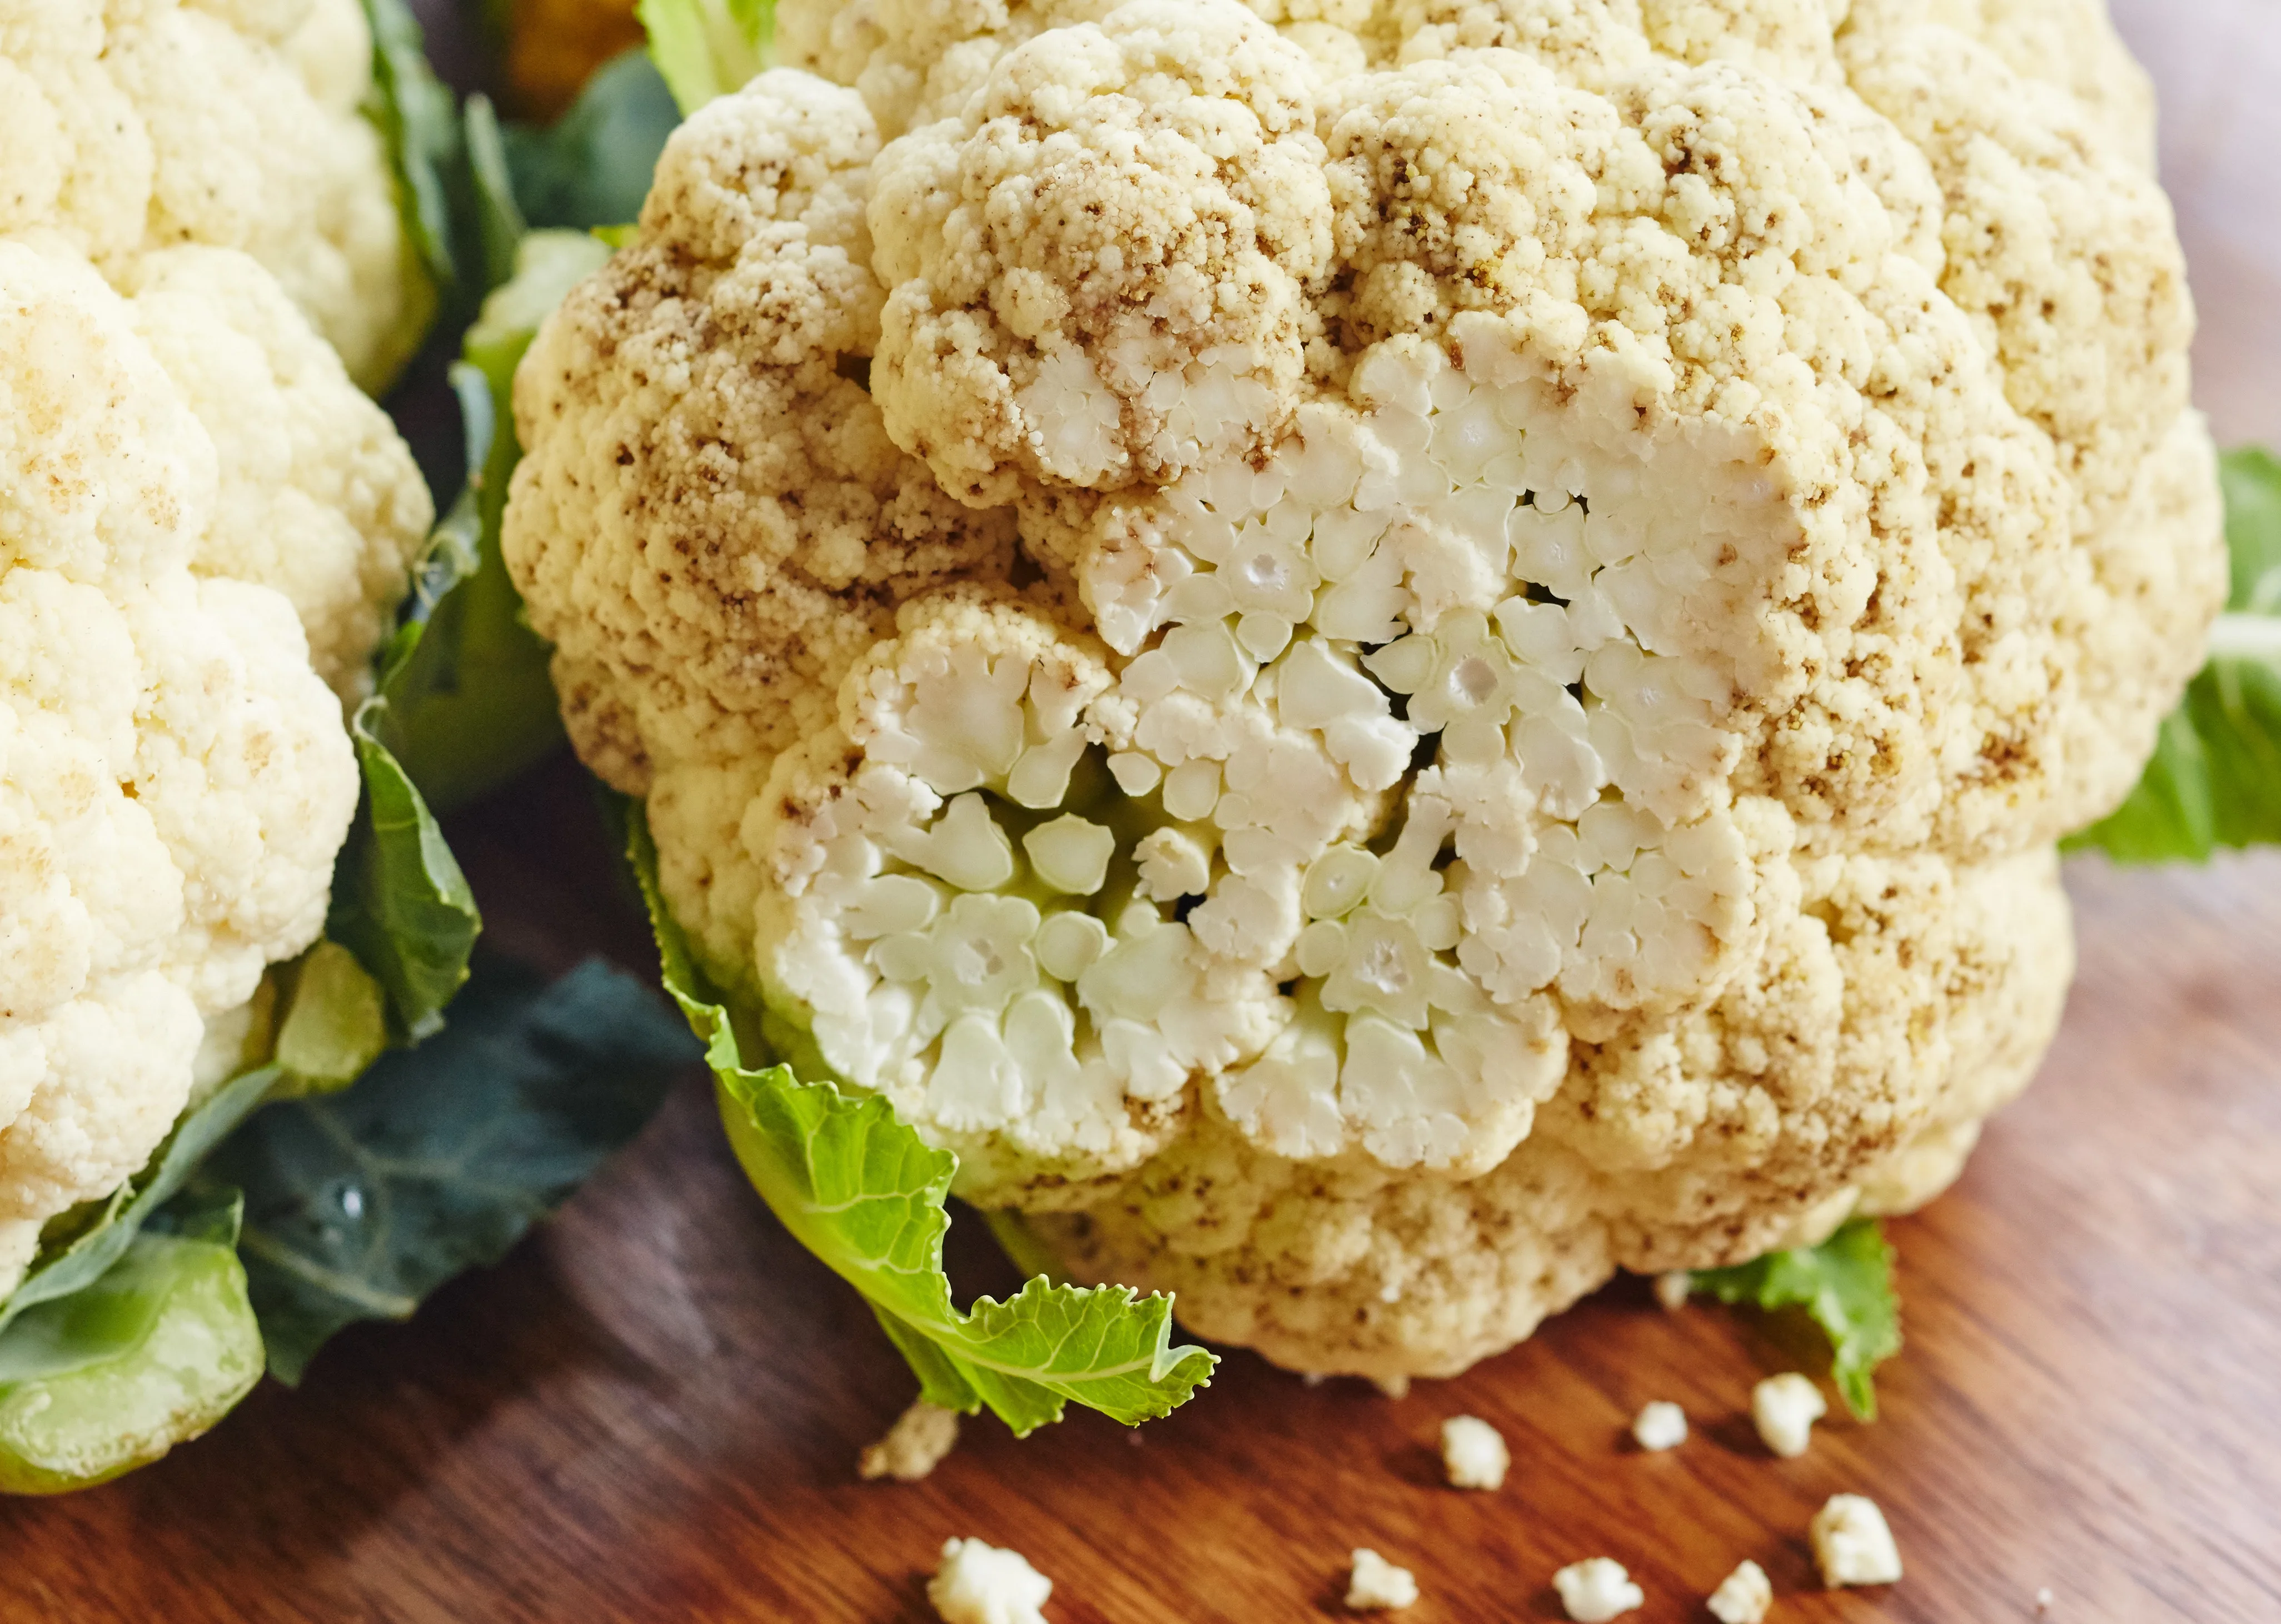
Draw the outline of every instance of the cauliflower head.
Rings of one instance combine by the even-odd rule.
[[[382,139],[359,109],[370,90],[372,43],[359,0],[160,0],[109,7],[96,0],[0,0],[0,149],[8,158],[0,182],[0,235],[41,228],[61,235],[109,274],[140,252],[187,243],[242,250],[265,267],[363,384],[378,389],[406,361],[435,294],[406,238]]]
[[[517,376],[523,445],[504,537],[585,760],[647,806],[670,909],[785,1059],[868,1091],[960,1158],[959,1192],[1028,1219],[1078,1276],[1178,1290],[1190,1327],[1311,1371],[1447,1374],[1511,1343],[1613,1272],[1722,1264],[1929,1198],[1957,1174],[1984,1117],[2026,1083],[2053,1031],[2072,964],[2054,843],[2128,793],[2223,592],[2212,447],[2186,399],[2192,314],[2168,206],[2150,172],[2150,98],[2094,0],[783,0],[777,67],[692,117],[666,149],[636,242],[568,298]]]
[[[115,287],[60,237],[0,237],[0,1297],[14,1288],[49,1219],[110,1192],[142,1168],[197,1087],[235,1071],[255,1029],[265,968],[305,949],[322,929],[332,868],[359,799],[358,770],[344,717],[431,515],[410,453],[265,270],[236,251],[182,246],[114,262]]]

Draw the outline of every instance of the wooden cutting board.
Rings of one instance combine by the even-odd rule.
[[[785,1238],[734,1169],[696,1077],[635,1148],[504,1265],[443,1291],[412,1324],[344,1334],[295,1392],[267,1385],[215,1435],[117,1485],[55,1503],[0,1502],[0,1624],[373,1620],[391,1623],[925,1620],[921,1579],[948,1535],[1017,1546],[1054,1580],[1056,1624],[1189,1624],[1340,1617],[1348,1551],[1364,1543],[1416,1570],[1425,1594],[1408,1624],[1558,1619],[1551,1572],[1586,1555],[1622,1560],[1650,1596],[1641,1623],[1705,1619],[1700,1598],[1744,1556],[1773,1575],[1778,1620],[1879,1620],[1963,1624],[2036,1620],[2039,1589],[2063,1624],[2273,1624],[2281,1620],[2281,856],[2187,873],[2119,875],[2093,862],[2071,866],[2084,962],[2064,1031],[2036,1090],[1995,1124],[1961,1186],[1928,1213],[1896,1225],[1910,1346],[1882,1377],[1883,1420],[1826,1425],[1805,1459],[1777,1463],[1758,1448],[1744,1413],[1752,1380],[1823,1357],[1782,1327],[1709,1306],[1666,1314],[1636,1280],[1619,1284],[1470,1375],[1392,1400],[1356,1381],[1311,1388],[1236,1353],[1194,1406],[1135,1434],[1084,1414],[1021,1443],[986,1419],[923,1485],[859,1484],[854,1460],[910,1397],[912,1382],[854,1295]],[[2170,93],[2166,149],[2207,325],[2200,383],[2225,433],[2281,437],[2280,12],[2267,0],[2136,1],[2119,9]],[[592,949],[647,969],[646,940],[624,898],[562,890],[603,856],[567,763],[452,831],[502,944],[560,966]],[[1832,1596],[1815,1590],[1803,1533],[1813,1510],[1835,1490],[1867,1492],[1888,1510],[1909,1569],[1897,1588]],[[1463,1411],[1497,1424],[1518,1458],[1502,1493],[1466,1495],[1442,1487],[1432,1442],[1443,1418]],[[1697,1430],[1674,1454],[1641,1456],[1623,1438],[1630,1416],[1650,1398],[1680,1401]],[[968,1290],[1004,1290],[1011,1278],[970,1218],[953,1229],[953,1273]]]

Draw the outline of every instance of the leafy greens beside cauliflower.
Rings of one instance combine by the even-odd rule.
[[[502,535],[583,758],[646,809],[664,909],[735,1020],[818,1093],[955,1155],[955,1191],[1022,1220],[1071,1276],[1178,1291],[1186,1323],[1303,1368],[1388,1376],[1461,1370],[1621,1268],[1710,1270],[1762,1254],[1747,1295],[1793,1296],[1825,1254],[1877,1274],[1844,1216],[1908,1210],[1955,1177],[1985,1115],[2025,1084],[2055,1024],[2071,958],[2053,846],[2127,794],[2223,591],[2212,452],[2185,399],[2191,315],[2151,153],[2145,88],[2094,9],[2064,0],[1939,25],[1899,4],[1643,12],[1418,0],[1365,29],[1206,0],[974,12],[777,8],[773,68],[736,91],[766,33],[733,8],[651,0],[653,53],[690,117],[669,142],[636,233],[540,329],[514,399],[522,446]],[[1854,1338],[1845,1385],[1864,1404],[1871,1342]]]

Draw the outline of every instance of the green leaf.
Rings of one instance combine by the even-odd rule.
[[[278,1026],[274,1057],[286,1084],[274,1093],[332,1093],[354,1082],[387,1047],[386,1004],[383,991],[346,947],[322,939],[279,980],[287,987],[284,1017]]]
[[[210,1428],[252,1388],[263,1372],[263,1346],[248,1299],[246,1275],[229,1241],[236,1205],[226,1203],[184,1213],[189,1230],[139,1234],[101,1277],[70,1295],[33,1306],[0,1334],[0,1493],[60,1493],[103,1482],[151,1461]]]
[[[2115,813],[2065,842],[2068,850],[2099,849],[2120,862],[2202,862],[2219,849],[2281,842],[2281,461],[2261,449],[2229,452],[2221,461],[2232,580],[2228,608],[2211,630],[2208,661],[2190,685],[2179,708],[2162,724],[2153,756],[2131,794]]]
[[[639,0],[636,12],[647,34],[649,53],[685,117],[717,97],[734,92],[769,66],[773,37],[773,0]]]
[[[14,1292],[0,1306],[0,1333],[18,1317],[43,1303],[59,1301],[91,1286],[124,1256],[151,1216],[177,1192],[213,1148],[238,1125],[268,1094],[280,1075],[273,1065],[237,1075],[186,1111],[143,1170],[101,1203],[81,1212],[42,1252]]]
[[[505,153],[516,199],[531,226],[584,230],[638,218],[650,188],[658,155],[681,118],[681,110],[647,52],[636,47],[598,69],[570,108],[547,129],[512,125],[504,131]]]
[[[419,791],[374,730],[387,710],[385,697],[376,697],[361,707],[351,726],[363,774],[363,793],[347,840],[336,860],[327,935],[349,948],[387,994],[395,1032],[415,1042],[442,1027],[442,1010],[467,978],[469,956],[481,927],[480,915],[466,879]]]
[[[512,429],[512,377],[538,325],[577,281],[607,259],[609,251],[582,231],[545,230],[522,235],[514,247],[512,276],[486,298],[452,375],[466,427],[469,483],[437,527],[417,576],[413,611],[383,661],[381,737],[431,807],[447,813],[499,787],[554,750],[563,737],[546,645],[527,625],[499,545],[509,483],[521,453]]]
[[[513,276],[515,249],[528,228],[514,189],[504,133],[489,98],[479,94],[469,97],[462,111],[462,124],[472,193],[473,212],[484,267],[483,289],[490,290]]]
[[[384,387],[418,349],[442,299],[460,284],[453,252],[450,177],[460,160],[459,123],[451,92],[437,81],[427,61],[421,28],[403,0],[362,0],[372,42],[372,83],[362,111],[380,134],[395,185],[406,244],[408,280],[426,294],[410,300],[403,326],[360,384],[375,392]]]
[[[1707,1292],[1727,1304],[1751,1303],[1767,1311],[1802,1306],[1828,1335],[1833,1348],[1833,1377],[1850,1411],[1863,1420],[1875,1419],[1876,1403],[1872,1377],[1875,1365],[1901,1350],[1899,1309],[1892,1276],[1894,1256],[1876,1220],[1858,1219],[1846,1223],[1819,1247],[1774,1251],[1743,1265],[1692,1272],[1689,1290]]]
[[[955,1156],[925,1144],[879,1095],[844,1093],[831,1082],[800,1083],[787,1067],[747,1071],[730,1014],[711,991],[659,891],[655,852],[640,808],[626,807],[627,853],[651,912],[665,985],[705,1043],[731,1142],[762,1198],[796,1239],[861,1292],[918,1377],[928,1402],[970,1413],[986,1404],[1018,1435],[1060,1418],[1072,1401],[1132,1425],[1168,1413],[1208,1382],[1218,1358],[1200,1347],[1171,1345],[1172,1299],[1122,1287],[1075,1288],[1037,1276],[1003,1303],[984,1296],[964,1315],[955,1310],[941,1257]]]
[[[591,960],[548,986],[530,968],[485,955],[441,1032],[415,1049],[389,1053],[344,1094],[279,1102],[256,1115],[207,1160],[197,1187],[243,1189],[246,1220],[240,1243],[273,1372],[297,1383],[319,1346],[356,1319],[408,1318],[426,1294],[464,1270],[494,1263],[649,1119],[679,1070],[697,1059],[696,1045],[654,995],[632,978]]]

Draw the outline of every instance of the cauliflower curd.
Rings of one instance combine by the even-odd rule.
[[[305,949],[323,926],[331,870],[358,800],[358,770],[344,720],[431,514],[410,453],[264,269],[235,251],[182,246],[112,264],[114,287],[60,238],[0,236],[0,1299],[15,1288],[49,1219],[112,1191],[142,1168],[199,1085],[220,1081],[259,1032],[253,1001],[267,966]]]
[[[362,383],[383,386],[408,358],[433,292],[408,253],[383,144],[359,108],[370,89],[372,43],[359,0],[147,0],[106,6],[98,0],[0,0],[0,233],[52,229],[112,275],[135,253],[184,243],[240,249],[266,267]]]
[[[1928,1199],[1955,1176],[1984,1116],[2025,1084],[2054,1028],[2072,961],[2053,844],[2128,793],[2224,587],[2212,449],[2186,398],[2191,311],[2167,205],[2151,174],[2150,100],[2094,0],[1156,0],[1110,4],[781,0],[777,67],[694,115],[667,147],[635,243],[568,298],[518,375],[519,467],[504,538],[586,762],[647,805],[670,909],[785,1060],[870,1091],[959,1158],[962,1195],[1023,1212],[1076,1276],[1176,1290],[1187,1325],[1307,1371],[1445,1375],[1509,1344],[1614,1272],[1722,1264]]]

